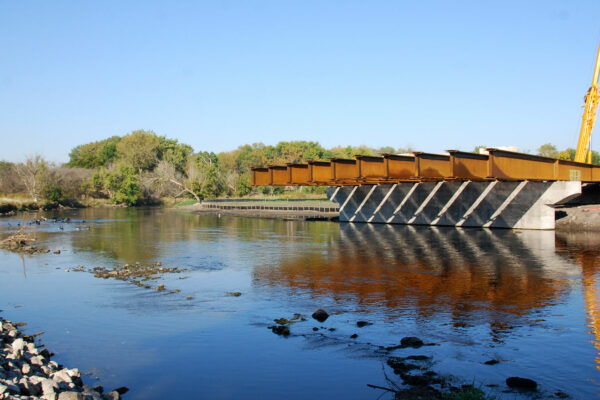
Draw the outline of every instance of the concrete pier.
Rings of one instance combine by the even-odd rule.
[[[339,214],[339,221],[350,222],[469,227],[536,229],[555,229],[555,214],[553,205],[581,193],[581,182],[577,181],[487,181],[439,181],[437,182],[404,182],[393,184],[330,187],[327,190],[328,198],[340,205]]]

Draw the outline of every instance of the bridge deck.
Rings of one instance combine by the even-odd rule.
[[[407,155],[385,154],[379,157],[371,156],[357,156],[353,159],[334,158],[327,161],[309,161],[303,164],[274,165],[251,168],[252,186],[346,186],[408,182],[441,181],[525,181],[567,181],[600,182],[600,166],[495,149],[488,149],[489,155],[476,154],[452,150],[445,155],[417,152]]]

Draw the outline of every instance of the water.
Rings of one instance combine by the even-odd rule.
[[[0,307],[5,318],[27,322],[26,333],[45,331],[41,341],[55,354],[55,361],[88,373],[83,380],[90,385],[101,384],[108,389],[125,385],[131,389],[128,399],[168,398],[247,399],[279,398],[292,399],[377,399],[382,393],[365,385],[388,386],[384,374],[386,355],[379,347],[397,345],[403,336],[417,336],[437,346],[395,350],[390,355],[433,355],[433,371],[463,383],[475,382],[490,393],[508,399],[532,396],[503,392],[507,376],[535,378],[541,390],[532,397],[550,397],[559,389],[576,398],[591,398],[600,395],[600,318],[598,280],[600,265],[600,235],[530,232],[287,221],[200,215],[157,209],[84,209],[45,214],[49,217],[71,217],[71,223],[47,223],[29,228],[46,247],[62,253],[25,256],[0,251]],[[64,272],[79,265],[108,267],[128,263],[158,263],[188,269],[182,274],[169,274],[160,279],[168,289],[181,289],[180,293],[157,292],[122,281],[99,279],[86,272]],[[292,325],[290,338],[279,337],[266,328],[278,317],[290,318],[297,312],[306,315],[310,320]],[[0,237],[15,231],[20,218],[0,218]],[[309,317],[319,307],[334,315],[322,324]],[[355,325],[360,319],[374,324],[360,329]],[[489,359],[502,360],[495,366],[483,365]],[[243,292],[239,298],[226,295],[232,291]],[[385,366],[389,378],[400,380]]]

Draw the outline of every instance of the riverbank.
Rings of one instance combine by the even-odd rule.
[[[567,207],[557,208],[555,212],[556,218],[556,231],[575,232],[600,232],[600,204],[590,204],[588,205],[583,205]]]
[[[120,399],[122,394],[129,390],[123,387],[104,394],[101,385],[93,388],[83,384],[81,373],[77,368],[69,369],[49,359],[54,355],[43,347],[35,345],[35,338],[44,332],[31,335],[26,335],[17,328],[25,323],[14,323],[0,317],[0,346],[1,350],[0,359],[0,399],[41,399],[74,400],[79,399],[108,400]]]

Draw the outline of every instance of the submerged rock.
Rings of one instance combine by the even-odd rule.
[[[492,360],[485,361],[484,364],[487,365],[494,365],[499,363],[500,361],[496,359],[490,359]]]
[[[414,348],[419,348],[423,346],[424,344],[422,340],[417,337],[405,337],[401,339],[400,349],[401,348],[411,347]]]
[[[312,318],[320,322],[323,322],[328,319],[329,315],[327,312],[322,309],[318,309],[312,314]]]
[[[531,379],[518,377],[510,377],[506,379],[506,383],[509,387],[522,390],[536,390],[537,388],[537,383]]]
[[[240,292],[228,292],[227,295],[230,296],[235,297],[239,297],[243,294]]]
[[[277,325],[275,326],[271,326],[270,328],[274,334],[286,336],[290,335],[290,328],[284,325]]]
[[[367,326],[372,325],[374,324],[366,321],[359,321],[356,323],[357,327],[361,328]]]

